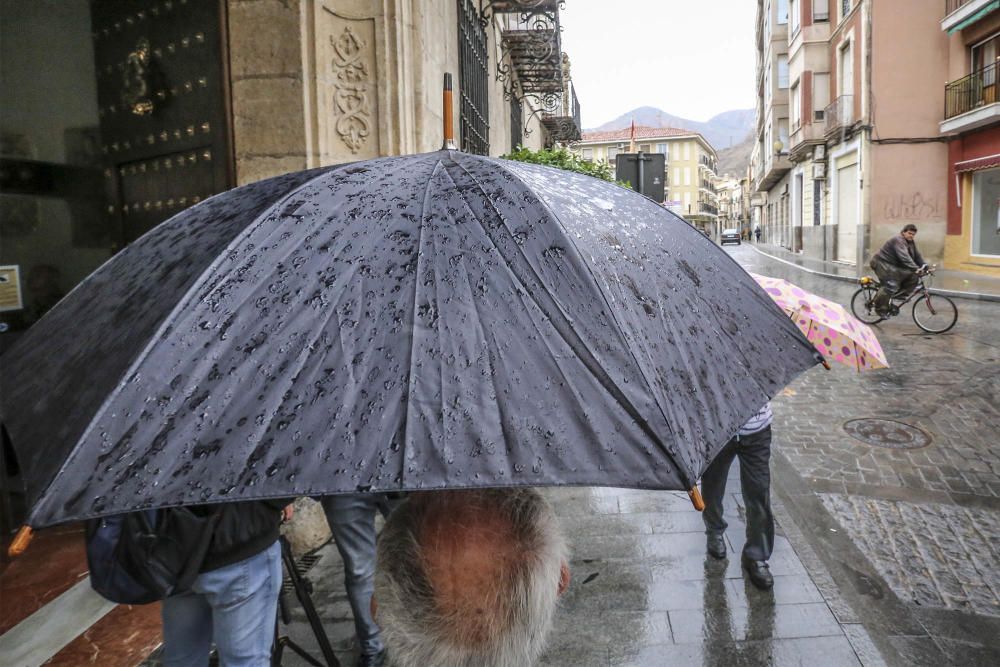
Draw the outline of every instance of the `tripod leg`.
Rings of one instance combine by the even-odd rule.
[[[292,555],[290,545],[285,538],[281,536],[282,557],[297,597],[305,611],[309,623],[319,645],[324,658],[330,667],[340,667],[340,663],[335,656],[329,641],[305,584],[295,565],[294,559]],[[298,653],[297,647],[290,642],[289,646]]]

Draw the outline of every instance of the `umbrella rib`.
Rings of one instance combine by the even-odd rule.
[[[403,412],[403,423],[400,429],[402,434],[400,446],[400,470],[399,475],[401,488],[406,488],[407,481],[405,464],[409,440],[410,418],[410,411],[413,407],[413,403],[409,398],[414,376],[413,362],[415,357],[414,350],[416,343],[416,333],[415,320],[418,306],[417,301],[421,287],[420,272],[422,261],[421,247],[424,237],[424,222],[429,206],[431,188],[435,178],[443,166],[442,160],[438,158],[424,188],[424,196],[421,206],[420,217],[417,227],[417,264],[415,273],[413,298],[410,315],[413,319],[407,328],[410,334],[409,357],[407,361],[407,384],[405,391],[408,398],[406,408]]]
[[[545,308],[536,297],[525,290],[542,312],[548,316],[555,330],[577,354],[585,367],[656,445],[672,459],[679,474],[684,477],[685,483],[691,485],[695,482],[678,462],[675,455],[616,383],[601,366],[594,354],[568,323],[569,319],[556,302],[553,309]],[[482,186],[466,167],[457,161],[452,162],[474,182],[484,201],[502,222],[506,221]],[[606,311],[615,325],[615,330],[621,340],[625,341],[620,324],[615,318],[603,290],[598,291],[604,301]],[[492,167],[499,167],[523,184],[523,179],[511,172],[498,161],[481,158]],[[565,233],[565,228],[547,204],[536,196],[538,202]],[[670,424],[657,401],[653,401],[669,429]],[[563,237],[572,245],[578,257],[582,255],[567,233]],[[652,394],[650,383],[639,367],[639,374],[645,382],[647,390]],[[590,275],[592,282],[598,282],[586,263],[580,262]],[[520,251],[529,271],[534,272],[524,253]],[[632,350],[624,345],[634,362],[639,366]],[[513,266],[507,261],[508,268],[514,276]],[[535,274],[536,282],[541,285],[543,281]],[[484,226],[487,238],[494,241]],[[499,247],[494,242],[494,246],[502,258]],[[552,310],[558,312],[559,317],[554,317]],[[524,188],[530,190],[525,183]]]

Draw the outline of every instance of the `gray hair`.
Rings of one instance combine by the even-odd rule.
[[[402,667],[518,667],[534,664],[543,650],[556,610],[561,569],[569,551],[552,508],[536,490],[529,488],[460,491],[444,491],[415,494],[391,514],[379,538],[375,582],[377,617],[392,664]],[[484,554],[496,545],[496,557],[490,557],[485,579],[470,594],[476,601],[466,605],[443,603],[427,565],[449,555],[433,551],[440,548],[439,535],[462,548],[464,535],[472,535],[468,541],[480,540]]]

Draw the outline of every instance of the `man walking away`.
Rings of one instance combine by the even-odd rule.
[[[872,258],[869,264],[880,280],[881,285],[874,302],[877,313],[884,317],[890,314],[892,297],[898,292],[907,293],[916,286],[921,271],[925,269],[926,263],[917,249],[914,239],[918,228],[913,224],[906,224],[899,234],[890,238]]]
[[[770,403],[767,403],[741,427],[737,434],[731,438],[705,471],[702,478],[702,492],[705,503],[703,518],[706,529],[708,554],[722,560],[728,556],[723,533],[728,525],[723,516],[723,506],[728,472],[734,457],[739,456],[742,493],[746,510],[746,540],[742,553],[742,565],[755,587],[766,590],[774,586],[767,562],[773,550],[774,536],[774,520],[770,502],[770,474],[769,467],[772,413]]]
[[[377,510],[386,518],[392,509],[389,497],[383,493],[351,494],[322,497],[321,503],[337,547],[344,564],[344,581],[353,616],[360,655],[356,667],[382,667],[385,663],[385,649],[379,629],[371,614],[371,600],[373,592],[376,561],[376,539],[375,516]]]

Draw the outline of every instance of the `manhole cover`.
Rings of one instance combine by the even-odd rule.
[[[884,419],[867,418],[852,420],[844,423],[843,428],[852,437],[866,444],[892,449],[915,449],[925,447],[931,443],[931,436],[919,428],[897,421]]]

